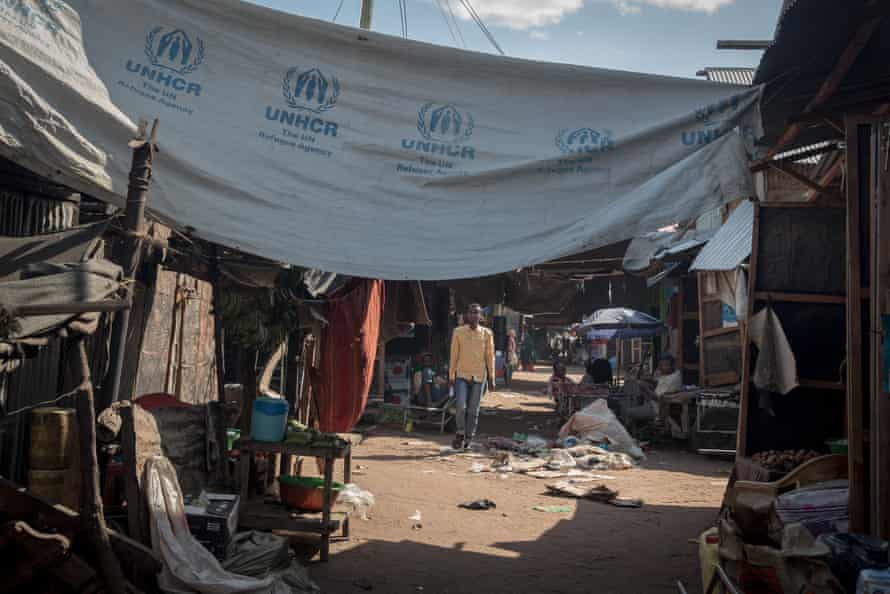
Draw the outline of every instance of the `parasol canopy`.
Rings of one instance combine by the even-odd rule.
[[[597,310],[575,327],[576,334],[582,335],[586,333],[586,337],[591,340],[604,340],[649,337],[659,334],[666,329],[661,321],[647,314],[628,308],[608,308]]]

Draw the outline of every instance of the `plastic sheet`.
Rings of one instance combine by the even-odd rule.
[[[607,441],[612,444],[614,450],[628,454],[637,459],[644,459],[645,455],[615,415],[608,407],[608,402],[604,399],[598,399],[585,408],[573,415],[560,431],[559,437],[562,441],[571,434],[595,442]]]
[[[219,561],[191,535],[185,516],[183,497],[174,467],[166,457],[156,456],[148,460],[146,465],[148,505],[149,510],[152,547],[163,561],[163,568],[158,578],[159,587],[165,592],[172,593],[232,594],[237,593],[262,594],[292,594],[296,592],[316,592],[317,588],[311,585],[298,589],[299,580],[291,580],[289,575],[270,575],[261,579],[239,575],[223,568]]]
[[[344,504],[352,506],[353,510],[358,513],[360,518],[364,520],[369,520],[368,514],[375,501],[373,494],[369,491],[363,490],[355,483],[345,485],[338,498],[338,502]]]

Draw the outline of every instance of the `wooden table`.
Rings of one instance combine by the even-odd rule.
[[[342,537],[349,538],[349,521],[348,514],[339,514],[342,519],[333,519],[332,514],[332,489],[334,465],[337,459],[344,459],[343,479],[345,484],[351,483],[351,444],[346,440],[342,446],[324,447],[305,446],[290,444],[286,442],[264,442],[242,439],[234,445],[240,451],[239,474],[241,504],[239,525],[251,529],[318,533],[321,537],[320,559],[327,562],[329,555],[330,535],[342,527]],[[310,457],[324,460],[324,502],[321,514],[301,514],[296,517],[282,506],[266,505],[252,500],[252,491],[250,481],[250,463],[255,453],[277,454]]]

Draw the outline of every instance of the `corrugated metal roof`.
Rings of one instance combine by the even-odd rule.
[[[744,86],[749,86],[753,84],[755,68],[733,67],[706,67],[697,74],[704,77],[708,80],[714,82]]]
[[[746,200],[736,208],[725,223],[702,249],[689,269],[706,271],[721,270],[732,270],[738,267],[751,253],[754,206],[752,202]]]

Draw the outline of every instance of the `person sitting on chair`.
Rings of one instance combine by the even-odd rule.
[[[611,366],[607,359],[598,358],[588,361],[586,368],[586,372],[581,382],[582,385],[611,385],[613,381]]]
[[[668,354],[664,354],[659,360],[658,369],[651,380],[628,380],[625,384],[625,390],[631,393],[636,392],[637,403],[624,409],[621,416],[627,421],[636,422],[645,422],[654,420],[658,414],[658,399],[665,394],[680,391],[682,387],[682,376],[680,371],[676,369],[675,358]]]
[[[425,353],[422,358],[422,364],[421,369],[414,374],[412,383],[414,392],[414,399],[420,405],[430,408],[435,406],[445,398],[447,391],[443,388],[446,382],[444,378],[438,375],[433,362],[433,358],[431,354]]]

